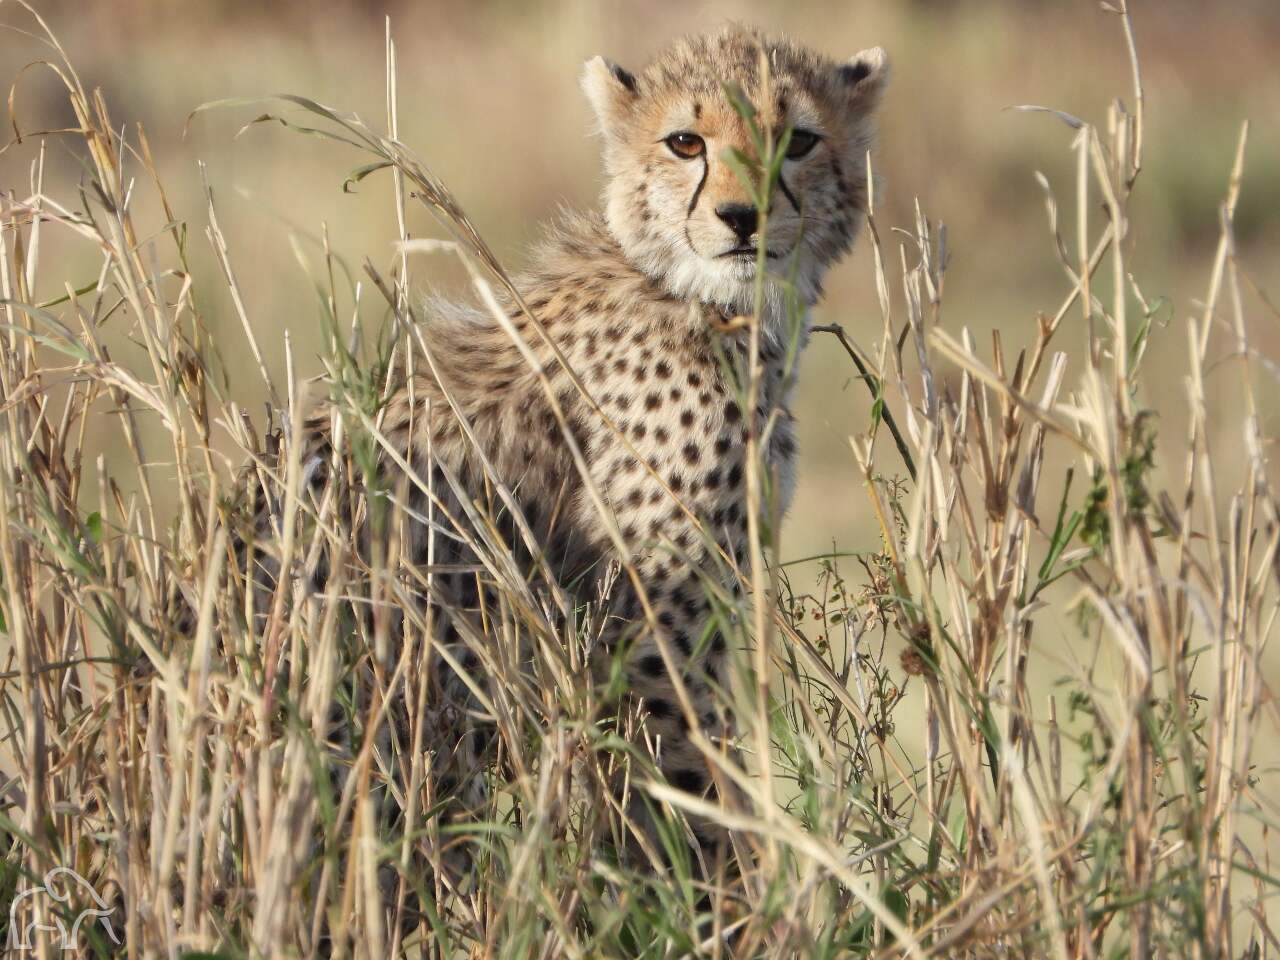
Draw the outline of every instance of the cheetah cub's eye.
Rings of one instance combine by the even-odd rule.
[[[820,140],[819,136],[811,132],[798,129],[794,129],[791,134],[786,153],[787,159],[794,160],[799,159],[809,154]]]
[[[701,137],[693,133],[685,131],[680,131],[671,134],[663,140],[673,154],[683,159],[691,159],[701,156],[705,151],[705,142]]]

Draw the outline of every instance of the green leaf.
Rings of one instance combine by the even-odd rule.
[[[1058,559],[1065,550],[1079,522],[1081,515],[1076,512],[1068,529],[1064,524],[1069,494],[1074,475],[1074,468],[1067,468],[1064,487],[1048,552],[1038,572],[1039,579],[1044,580],[1048,578]]]
[[[73,294],[69,293],[54,299],[43,302],[37,305],[37,309],[45,309],[50,307],[57,306],[70,300]],[[74,296],[82,296],[86,294],[97,290],[98,286],[97,280],[95,280],[82,287],[74,289]]]
[[[351,188],[373,173],[394,166],[391,161],[376,161],[371,163],[360,166],[349,175],[344,182],[342,188],[344,193],[355,193]]]
[[[57,336],[38,333],[20,326],[9,324],[0,324],[0,330],[6,330],[25,335],[50,348],[86,363],[93,363],[94,359],[73,333],[54,316],[46,311],[25,303],[9,299],[0,299],[0,305],[10,306],[23,312],[55,331]]]
[[[320,128],[296,124],[278,115],[266,113],[260,115],[242,126],[236,133],[237,138],[251,127],[258,124],[273,122],[277,123],[289,130],[311,136],[334,140],[349,145],[358,149],[367,149],[367,145],[334,132]]]
[[[908,926],[909,906],[909,899],[900,889],[888,884],[882,891],[881,896],[884,904],[904,926]]]
[[[765,145],[763,136],[756,120],[757,112],[753,105],[746,96],[741,87],[735,84],[724,84],[723,89],[735,111],[742,117],[746,124],[753,143],[759,156],[765,156]]]
[[[724,84],[724,90],[734,109],[744,120],[751,121],[756,117],[757,111],[749,100],[740,86],[736,83]]]
[[[754,174],[755,163],[737,148],[730,147],[721,152],[721,160],[726,163],[739,179],[757,202],[757,206],[763,206],[759,202],[758,193],[759,187]]]
[[[792,126],[787,126],[773,146],[773,151],[769,158],[769,164],[767,174],[766,190],[767,196],[771,197],[780,177],[782,166],[785,160],[793,130]]]
[[[189,114],[186,123],[187,127],[196,114],[209,110],[257,105],[272,101],[284,101],[321,116],[337,124],[353,136],[350,138],[328,130],[299,126],[283,118],[267,113],[261,114],[239,132],[254,124],[275,120],[284,126],[300,132],[340,141],[361,149],[373,149],[375,142],[357,123],[354,118],[344,117],[310,99],[290,94],[277,94],[272,96],[243,98],[226,98],[202,103]]]

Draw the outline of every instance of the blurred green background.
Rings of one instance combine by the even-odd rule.
[[[942,322],[955,333],[968,326],[984,351],[998,328],[1008,357],[1034,338],[1036,311],[1053,312],[1070,286],[1054,254],[1036,170],[1046,174],[1060,199],[1067,248],[1074,250],[1074,133],[1050,115],[1008,111],[1015,104],[1045,104],[1101,124],[1115,95],[1130,101],[1131,82],[1119,19],[1092,2],[765,2],[619,2],[273,3],[84,1],[38,3],[88,87],[101,86],[116,127],[136,144],[135,122],[144,125],[176,216],[188,220],[198,304],[222,344],[232,394],[254,414],[264,394],[210,251],[198,161],[205,163],[246,305],[274,375],[284,375],[283,332],[289,330],[301,374],[316,374],[320,325],[314,287],[295,250],[315,267],[322,224],[336,252],[357,270],[365,257],[389,269],[396,230],[388,178],[375,176],[349,195],[340,187],[362,158],[346,148],[264,125],[232,138],[258,108],[201,113],[183,136],[188,114],[205,100],[296,92],[380,124],[384,115],[384,33],[389,15],[399,57],[400,134],[451,188],[505,264],[519,269],[527,243],[560,207],[594,204],[601,185],[598,151],[577,77],[581,62],[597,52],[636,68],[674,36],[738,20],[785,32],[838,58],[879,43],[889,50],[895,75],[883,111],[877,167],[884,178],[881,227],[910,226],[917,197],[930,219],[946,223],[951,251]],[[1180,326],[1204,294],[1236,139],[1243,119],[1253,120],[1238,228],[1240,262],[1250,278],[1276,301],[1280,238],[1280,3],[1268,0],[1209,3],[1135,0],[1133,8],[1147,94],[1147,161],[1136,200],[1131,266],[1147,298],[1165,297],[1141,402],[1158,404],[1181,391],[1187,340]],[[784,553],[795,558],[831,548],[867,550],[878,546],[847,437],[868,427],[869,399],[835,340],[819,336],[806,355],[797,413],[802,426],[801,482]],[[816,321],[843,323],[866,348],[875,347],[881,326],[866,246],[835,271]],[[50,72],[24,72],[15,88],[15,122],[24,131],[73,125],[60,83]],[[38,297],[47,299],[97,276],[96,252],[46,229]],[[73,207],[84,169],[67,138],[50,140],[44,189]],[[0,30],[0,77],[7,79],[51,52],[19,30]],[[0,154],[0,189],[28,196],[35,139]],[[1229,455],[1241,449],[1231,403],[1234,373],[1224,373],[1216,443]],[[1161,448],[1175,477],[1186,429],[1177,409],[1161,415]],[[414,264],[417,289],[457,287],[457,271],[442,259]],[[1254,300],[1250,315],[1255,346],[1275,356],[1277,316]],[[898,236],[884,230],[896,320],[902,322]],[[156,231],[165,221],[139,163],[136,202]],[[1269,372],[1260,379],[1267,428],[1280,427],[1280,395]],[[1059,336],[1057,347],[1078,355],[1085,338],[1077,310]],[[14,3],[0,3],[0,22],[28,31],[31,19]],[[412,210],[410,233],[439,235],[428,215]],[[879,461],[887,474],[901,468],[885,436]],[[1093,197],[1092,223],[1102,225],[1101,200]]]

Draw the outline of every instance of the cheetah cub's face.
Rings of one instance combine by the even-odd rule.
[[[608,225],[629,259],[677,297],[714,304],[731,313],[749,313],[754,302],[760,219],[749,192],[724,156],[733,147],[753,160],[757,156],[747,126],[726,96],[725,84],[740,88],[756,109],[758,122],[777,139],[788,125],[794,130],[766,221],[766,290],[771,306],[778,307],[782,292],[776,278],[794,277],[803,303],[816,302],[825,270],[849,250],[862,224],[867,204],[866,154],[871,144],[873,115],[888,77],[887,59],[880,47],[862,52],[846,62],[838,63],[792,43],[734,27],[719,34],[681,40],[640,73],[633,74],[599,57],[587,63],[582,81],[605,137],[605,213]],[[768,87],[761,75],[761,52],[768,58]]]

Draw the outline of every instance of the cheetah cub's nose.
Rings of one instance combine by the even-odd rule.
[[[737,203],[720,204],[715,209],[717,216],[733,230],[740,243],[746,244],[756,231],[758,220],[757,210],[754,205]]]

